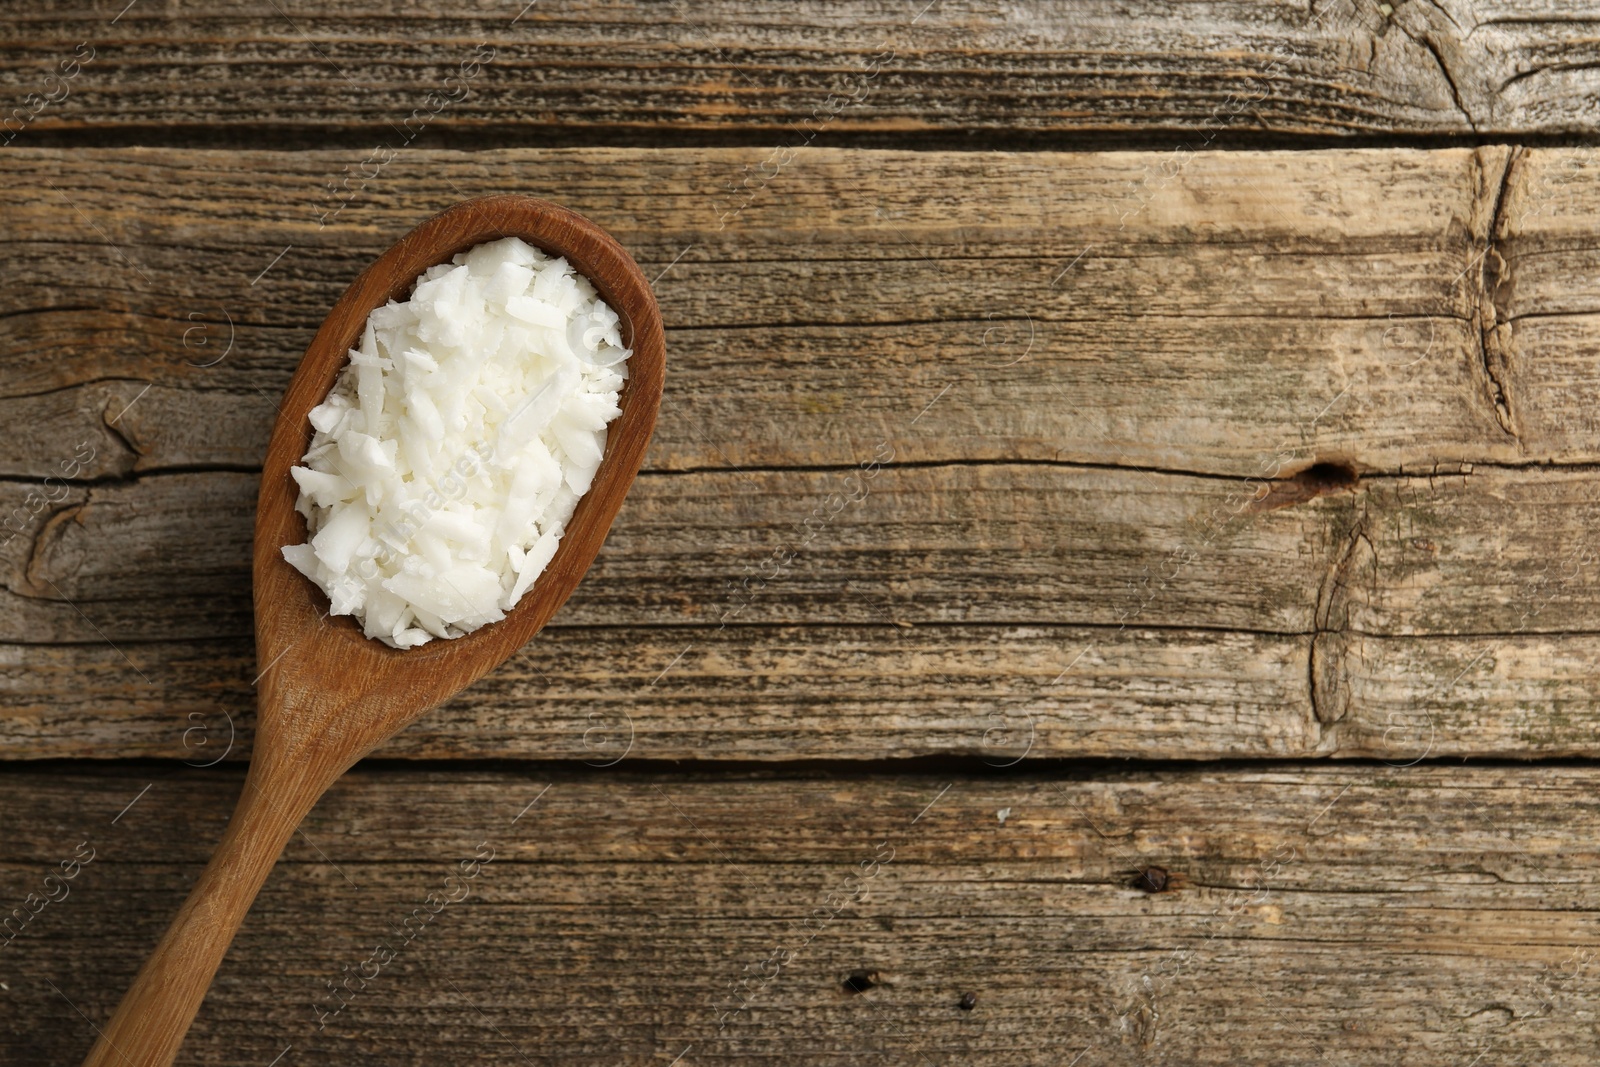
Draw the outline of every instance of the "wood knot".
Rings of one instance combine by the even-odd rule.
[[[1147,893],[1162,893],[1169,887],[1170,877],[1168,869],[1158,866],[1150,866],[1139,872],[1131,886]]]
[[[1246,509],[1250,513],[1260,513],[1300,504],[1322,496],[1355,491],[1359,483],[1359,474],[1355,466],[1348,462],[1320,460],[1289,477],[1274,483]]]
[[[859,970],[851,972],[842,982],[845,989],[853,993],[863,993],[882,984],[880,972],[865,970]]]

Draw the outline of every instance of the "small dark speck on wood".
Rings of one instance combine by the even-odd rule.
[[[846,989],[854,993],[864,993],[880,984],[878,972],[874,971],[859,970],[853,972],[846,977],[842,983]]]
[[[1169,873],[1165,868],[1157,866],[1151,866],[1140,872],[1134,881],[1133,887],[1148,893],[1159,893],[1165,891],[1169,883]]]
[[[976,1006],[978,999],[977,993],[971,992],[967,992],[962,997],[959,1003],[959,1007],[964,1011],[972,1011]]]

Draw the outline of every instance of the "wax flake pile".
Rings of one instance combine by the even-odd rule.
[[[459,636],[504,617],[548,565],[579,499],[588,489],[604,454],[607,426],[617,415],[628,366],[618,316],[571,265],[513,237],[479,246],[423,273],[408,300],[375,309],[328,397],[309,414],[315,433],[300,466],[292,468],[310,542],[283,548],[284,557],[326,592],[333,613],[356,616],[367,635],[399,649]]]

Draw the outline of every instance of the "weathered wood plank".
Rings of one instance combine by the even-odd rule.
[[[1210,628],[1300,634],[1323,630],[1384,634],[1557,634],[1600,630],[1594,530],[1600,517],[1593,470],[1480,470],[1448,475],[1372,478],[1348,489],[1274,507],[1265,483],[1134,471],[1023,464],[980,464],[831,471],[707,472],[642,477],[578,597],[562,612],[561,625],[693,626],[798,624],[971,623]],[[170,475],[89,487],[57,487],[64,499],[46,506],[0,549],[0,639],[11,642],[147,641],[249,634],[248,551],[256,476],[220,472]],[[0,485],[0,510],[26,512],[33,486]]]
[[[1304,633],[1312,631],[1320,581],[1345,550],[1352,510],[1350,497],[1323,497],[1306,505],[1250,514],[1255,485],[1225,479],[1040,465],[988,464],[828,471],[706,472],[641,476],[595,565],[560,617],[561,625],[694,626],[849,623],[1029,623],[1206,627]],[[0,638],[16,642],[140,641],[250,634],[248,559],[257,477],[251,473],[174,474],[60,491],[65,497],[30,519],[25,532],[0,547]],[[25,507],[34,486],[0,484],[0,514]]]
[[[221,153],[12,151],[3,161],[17,180],[0,189],[19,275],[0,316],[9,473],[102,482],[0,488],[0,639],[9,642],[4,743],[13,754],[180,754],[188,712],[248,704],[246,554],[258,443],[302,342],[350,274],[432,200],[523,186],[529,169],[617,231],[657,271],[674,329],[674,382],[652,466],[600,566],[562,625],[626,627],[652,676],[689,645],[680,669],[716,649],[731,665],[697,668],[721,696],[640,708],[652,750],[780,759],[785,744],[824,756],[982,752],[992,715],[1038,714],[1038,753],[1178,757],[1352,753],[1407,759],[1417,745],[1390,718],[1430,723],[1442,753],[1592,753],[1577,661],[1600,622],[1589,549],[1593,469],[1521,469],[1598,460],[1587,222],[1600,188],[1566,151],[1197,155],[1173,181],[1137,187],[1153,157],[810,151],[723,231],[703,198],[717,153],[606,151],[412,154],[323,232],[304,214],[330,153],[254,153],[241,173]],[[853,627],[886,678],[909,660],[946,671],[969,646],[999,642],[983,671],[931,701],[870,694],[870,726],[841,735],[818,687],[762,693],[793,640],[805,670],[839,669],[829,626]],[[399,744],[397,755],[576,754],[574,729],[529,698],[525,673],[508,675],[509,706],[469,703]],[[1294,471],[1314,458],[1345,460],[1369,473],[1357,491],[1257,514],[1250,475]],[[1468,665],[1478,634],[1503,634],[1517,658],[1476,706],[1429,688]],[[1082,694],[1026,693],[1064,668],[1033,635],[1078,629],[1105,671]],[[1160,639],[1219,675],[1242,671],[1252,687],[1232,721],[1210,685],[1149,650]],[[892,450],[902,468],[878,475],[859,504],[848,471],[734,468],[852,466]],[[559,687],[615,721],[628,698],[572,678]],[[142,648],[191,638],[218,666],[199,674],[171,655]],[[894,621],[965,628],[907,650]],[[1074,467],[1152,465],[1233,479]],[[1118,692],[1119,672],[1144,672],[1155,691]],[[1094,736],[1094,718],[1115,709],[1129,730]],[[72,690],[78,670],[106,680],[86,694]]]
[[[1039,627],[738,627],[721,631],[554,627],[485,680],[431,714],[380,750],[388,757],[568,759],[603,767],[625,759],[857,759],[962,754],[1002,766],[1041,756],[1296,756],[1316,753],[1322,731],[1313,714],[1305,675],[1310,639],[1303,636]],[[197,765],[249,756],[254,713],[252,646],[247,639],[130,645],[0,646],[0,753],[9,758],[138,756],[176,758]]]
[[[1600,200],[1596,171],[1567,149],[1526,152],[1479,151],[1198,155],[1176,176],[1151,178],[1154,155],[807,152],[728,227],[717,229],[708,152],[414,153],[382,175],[382,191],[319,230],[307,213],[329,153],[255,154],[250,175],[275,186],[268,207],[228,153],[13,151],[4,160],[14,183],[1,193],[18,281],[0,300],[0,415],[17,430],[0,445],[0,472],[42,479],[88,445],[87,477],[195,466],[253,467],[283,384],[320,317],[361,265],[426,211],[464,195],[526,188],[525,167],[547,180],[544,190],[606,222],[656,273],[673,344],[671,391],[650,465],[656,469],[856,463],[863,440],[903,439],[906,459],[1053,459],[1252,476],[1282,450],[1298,464],[1332,454],[1387,471],[1463,463],[1600,462],[1592,418],[1600,381],[1584,350],[1595,342],[1592,243],[1585,228]]]
[[[1460,475],[1369,479],[1346,491],[1264,511],[1246,482],[1143,472],[1021,465],[884,467],[853,502],[846,471],[711,472],[643,477],[589,578],[548,639],[556,675],[544,678],[543,643],[485,689],[399,745],[399,755],[574,755],[590,724],[620,730],[634,701],[663,759],[704,750],[726,757],[775,758],[786,748],[831,756],[984,752],[986,731],[1032,730],[1038,755],[1406,755],[1418,744],[1391,722],[1445,716],[1438,750],[1470,754],[1591,752],[1592,690],[1576,674],[1600,621],[1593,472],[1480,469]],[[180,754],[189,713],[248,707],[248,551],[254,475],[202,472],[75,488],[0,552],[4,567],[8,713],[0,734],[14,755]],[[1478,664],[1499,681],[1475,704],[1478,673],[1450,688],[1476,652],[1503,640],[1515,655]],[[838,732],[825,693],[873,714],[859,732]],[[926,677],[940,695],[895,688],[906,676]],[[1114,710],[1128,731],[1093,734]],[[786,687],[787,672],[832,681]],[[622,627],[596,642],[592,627]],[[86,650],[32,643],[87,642]],[[160,643],[200,641],[187,651]]]
[[[646,628],[552,628],[506,665],[381,748],[385,758],[573,760],[600,767],[628,760],[874,759],[960,755],[1003,767],[1026,758],[1375,758],[1402,765],[1424,758],[1600,756],[1600,698],[1593,672],[1600,645],[1593,634],[1430,637],[1322,636],[1318,708],[1306,675],[1311,637],[1192,631],[1055,627],[921,626],[917,627],[747,627],[678,633]],[[253,654],[248,638],[131,645],[0,646],[0,751],[7,759],[157,757],[201,765],[248,758],[253,728]]]
[[[1497,370],[1511,416],[1508,427],[1530,460],[1540,456],[1551,443],[1583,436],[1600,440],[1594,400],[1587,383],[1594,370],[1593,352],[1600,341],[1600,289],[1596,285],[1593,219],[1600,206],[1600,191],[1594,182],[1600,157],[1589,149],[1571,148],[1516,153],[1496,220],[1494,253],[1485,263],[1494,284],[1487,286],[1486,362]]]
[[[518,1],[462,5],[256,5],[234,0],[183,13],[153,5],[84,7],[64,0],[19,11],[0,63],[17,136],[124,129],[142,134],[316,132],[393,147],[477,132],[518,138],[740,135],[782,146],[860,135],[965,134],[1018,144],[1026,134],[1116,134],[1200,147],[1246,134],[1319,136],[1555,133],[1592,130],[1596,119],[1595,12],[1465,0],[1384,8],[1342,0],[1313,5],[1227,0],[1192,10],[1154,2],[1128,4],[1091,0],[1021,6],[855,0],[833,4],[705,3],[666,10],[646,4],[577,3],[528,9]],[[746,150],[752,167],[768,152]]]
[[[258,462],[277,399],[306,342],[338,294],[372,257],[429,211],[480,192],[537,191],[575,206],[613,230],[655,277],[669,331],[669,389],[649,463],[652,470],[854,464],[877,440],[896,439],[902,460],[1042,459],[1257,476],[1284,452],[1293,465],[1336,454],[1377,470],[1430,469],[1439,463],[1600,460],[1594,435],[1554,428],[1531,454],[1499,428],[1475,316],[1489,224],[1508,150],[1198,155],[1169,177],[1156,154],[804,152],[727,225],[718,225],[717,172],[735,151],[408,153],[379,175],[363,198],[319,229],[316,203],[336,154],[15,150],[6,154],[0,200],[9,239],[0,250],[18,278],[0,297],[0,417],[20,430],[0,441],[0,474],[49,477],[85,442],[95,451],[86,476]],[[1578,395],[1600,394],[1600,384],[1577,375]]]
[[[1600,546],[1600,499],[1595,468],[1549,471],[1484,468],[1460,474],[1375,480],[1353,498],[1345,550],[1323,584],[1319,598],[1319,624],[1328,629],[1392,634],[1553,634],[1600,631]]]
[[[723,777],[558,771],[353,773],[317,807],[256,902],[185,1047],[185,1063],[269,1062],[288,1046],[296,1063],[664,1063],[681,1054],[694,1063],[966,1062],[1004,1064],[1065,1062],[1091,1048],[1096,1062],[1276,1063],[1399,1057],[1410,1063],[1574,1061],[1592,1044],[1597,851],[1596,771],[1587,768],[1325,767],[970,777]],[[8,828],[0,870],[8,907],[23,903],[85,841],[95,856],[0,954],[10,1009],[0,1020],[8,1047],[26,1062],[71,1062],[94,1037],[83,1017],[103,1019],[199,868],[240,782],[238,773],[132,770],[100,774],[6,772],[0,782]],[[396,956],[348,985],[343,1008],[319,1031],[317,1012],[339,1006],[327,986],[361,970],[383,940]],[[1169,890],[1152,895],[1132,887],[1135,873],[1153,864],[1170,872]],[[409,943],[393,931],[420,906],[428,919]],[[459,860],[494,853],[465,880]],[[430,916],[428,894],[459,898]]]
[[[1600,655],[1600,640],[1593,634],[1545,635],[1522,633],[1506,637],[1488,635],[1422,638],[1381,638],[1359,635],[1337,638],[1346,647],[1329,649],[1339,662],[1345,690],[1326,702],[1323,743],[1341,755],[1377,757],[1401,765],[1426,758],[1477,756],[1525,758],[1600,755],[1600,686],[1593,667]],[[1551,589],[1561,580],[1553,568]]]

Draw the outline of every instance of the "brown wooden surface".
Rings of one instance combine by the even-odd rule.
[[[681,1063],[1067,1063],[1089,1048],[1082,1062],[1285,1063],[1577,1063],[1592,1046],[1596,954],[1597,774],[1587,767],[1263,766],[1166,771],[1062,770],[1041,774],[702,775],[676,769],[356,770],[311,815],[246,922],[179,1062],[298,1063],[666,1064]],[[239,783],[239,774],[137,767],[99,773],[12,770],[0,778],[0,797],[15,826],[0,873],[20,895],[87,840],[96,857],[0,956],[8,987],[0,1032],[23,1063],[71,1063],[93,1037],[81,1016],[102,1017],[200,865]],[[461,892],[321,1031],[316,1009],[337,1006],[326,985],[356,971],[431,894]],[[1131,884],[1150,865],[1168,871],[1168,891],[1151,895]],[[493,859],[463,883],[459,861],[492,851]],[[854,974],[873,985],[856,994],[843,984]]]
[[[347,145],[353,165],[379,145],[489,133],[524,144],[552,137],[665,139],[714,133],[777,141],[852,136],[1087,134],[1175,135],[1197,147],[1235,136],[1520,135],[1592,130],[1596,117],[1598,9],[1593,5],[1467,0],[1381,5],[1345,0],[1299,3],[1233,0],[1197,5],[1070,0],[1023,5],[947,0],[853,0],[829,5],[737,2],[526,5],[524,0],[456,4],[257,3],[231,0],[185,11],[150,3],[93,5],[50,0],[17,13],[1,64],[11,96],[62,91],[45,77],[83,44],[94,49],[62,100],[33,119],[34,135],[111,131],[137,138],[276,135],[371,140]]]
[[[1438,756],[1595,753],[1585,655],[1600,627],[1593,540],[1597,321],[1584,250],[1600,187],[1566,149],[1478,150],[1204,154],[1158,188],[1116,192],[1157,160],[1140,154],[807,152],[727,227],[697,193],[738,151],[418,153],[385,177],[397,201],[516,188],[524,172],[618,233],[657,278],[678,368],[645,471],[578,601],[504,673],[396,740],[390,755],[783,759],[947,754],[1191,758],[1277,754],[1412,757],[1424,727]],[[10,196],[19,273],[40,246],[71,249],[7,295],[9,407],[22,430],[0,502],[25,522],[0,553],[7,704],[0,731],[17,756],[156,755],[189,759],[232,718],[241,759],[249,736],[247,554],[258,457],[279,390],[347,270],[375,253],[404,212],[385,200],[362,201],[321,232],[296,207],[314,192],[324,153],[259,153],[248,180],[280,185],[279,199],[256,207],[231,152],[16,150],[11,165],[62,190],[56,198]],[[67,275],[91,270],[128,310],[119,327],[71,296]],[[1287,477],[1316,461],[1349,463],[1362,480],[1319,496]],[[82,487],[39,480],[83,451]],[[862,483],[850,470],[891,453],[895,462]]]
[[[0,33],[0,649],[0,919],[37,901],[83,841],[97,856],[0,951],[0,1065],[76,1063],[196,878],[240,789],[254,734],[249,535],[266,437],[298,357],[349,280],[418,220],[471,195],[531,193],[580,210],[618,237],[659,293],[673,370],[646,465],[590,578],[539,639],[338,782],[265,884],[178,1063],[897,1064],[1570,1064],[1593,1058],[1596,803],[1600,420],[1599,69],[1594,5],[1436,2],[684,5],[79,4],[50,1],[9,12]],[[482,845],[496,857],[324,1031],[316,1009]],[[859,892],[845,879],[893,848]]]
[[[83,439],[95,446],[94,475],[218,465],[252,470],[293,363],[349,279],[421,217],[467,196],[521,191],[559,198],[615,233],[654,279],[673,346],[674,373],[648,469],[854,465],[887,436],[901,461],[1026,458],[1252,475],[1283,446],[1350,450],[1375,469],[1524,458],[1488,409],[1474,328],[1481,258],[1507,149],[1281,154],[1206,153],[1167,179],[1159,153],[946,153],[805,150],[731,218],[725,183],[748,159],[745,150],[408,152],[324,228],[317,224],[324,184],[340,165],[337,154],[17,149],[6,158],[19,181],[0,195],[14,242],[0,251],[30,269],[5,294],[5,412],[28,436],[1,444],[5,472],[43,477]],[[1573,461],[1600,455],[1592,436],[1554,425],[1538,458]],[[1600,190],[1586,177],[1561,189],[1573,227]],[[149,383],[152,389],[113,428],[106,425]],[[86,271],[98,304],[83,299]]]

